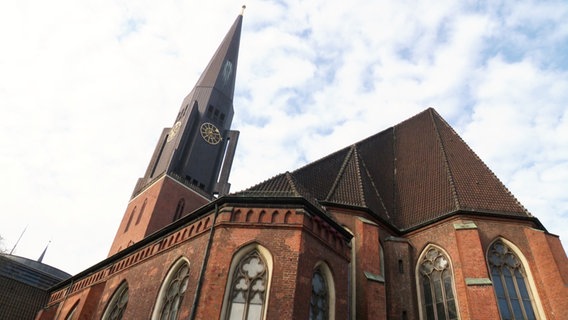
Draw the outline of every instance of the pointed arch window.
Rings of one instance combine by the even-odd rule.
[[[490,247],[488,253],[488,262],[491,273],[491,277],[497,299],[499,311],[502,319],[536,319],[532,296],[527,285],[527,275],[524,269],[522,262],[512,249],[501,240],[496,240]]]
[[[189,284],[189,264],[187,260],[181,257],[172,267],[165,279],[159,293],[152,317],[152,319],[161,320],[178,319],[179,311]]]
[[[127,222],[127,224],[125,228],[124,232],[127,232],[132,222],[134,216],[136,212],[137,207],[135,206],[131,212]]]
[[[70,311],[65,318],[65,320],[72,320],[74,317],[78,307],[80,300],[75,303]]]
[[[439,320],[446,319],[450,320],[459,318],[456,306],[455,295],[453,280],[453,274],[449,258],[441,249],[432,246],[427,248],[421,256],[417,270],[417,275],[419,284],[418,287],[420,292],[423,318],[430,320]]]
[[[178,201],[178,202],[173,220],[174,221],[175,221],[181,218],[184,208],[185,204],[185,200],[183,198]]]
[[[257,250],[254,250],[242,259],[235,270],[231,287],[231,299],[228,319],[252,319],[262,319],[264,309],[267,284],[267,270],[266,263]]]
[[[147,198],[146,198],[143,203],[139,213],[138,214],[137,219],[135,223],[135,225],[138,225],[140,222],[142,217],[145,210],[145,209],[147,202]]]
[[[103,315],[102,320],[118,320],[122,319],[128,302],[129,297],[128,290],[128,284],[124,281],[118,288],[113,295]]]
[[[257,243],[252,243],[242,248],[235,253],[232,260],[227,283],[222,310],[221,319],[232,320],[239,320],[244,319],[257,320],[266,319],[267,308],[270,289],[270,284],[273,265],[272,255],[266,248]]]
[[[326,281],[319,268],[314,271],[312,278],[312,292],[310,302],[310,319],[319,320],[328,319],[328,307],[329,303],[328,298],[328,290]]]
[[[323,320],[334,319],[335,294],[333,278],[330,270],[326,263],[320,262],[313,271],[311,285],[311,293],[309,315],[309,320]]]

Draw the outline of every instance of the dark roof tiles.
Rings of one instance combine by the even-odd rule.
[[[431,222],[457,211],[480,212],[511,216],[530,217],[530,215],[491,171],[435,110],[430,108],[399,124],[292,172],[286,172],[236,195],[265,196],[272,194],[290,195],[304,198],[313,203],[320,201],[367,208],[376,215],[402,231]]]

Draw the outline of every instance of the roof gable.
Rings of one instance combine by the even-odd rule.
[[[531,217],[526,210],[483,162],[434,109],[430,108],[401,123],[294,171],[277,176],[249,189],[244,192],[288,192],[312,202],[320,202],[366,208],[401,231],[436,221],[440,218],[458,211],[467,211],[473,213],[488,213],[516,217]]]

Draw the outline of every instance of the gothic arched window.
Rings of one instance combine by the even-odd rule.
[[[189,264],[186,259],[181,258],[174,264],[165,279],[159,293],[152,317],[152,319],[161,320],[177,319],[180,307],[183,301],[184,295],[188,287],[189,279]]]
[[[226,319],[234,320],[238,319],[255,320],[263,319],[266,307],[266,302],[269,274],[269,269],[265,259],[258,250],[252,250],[240,259],[234,270],[230,285],[231,283],[228,305],[228,309],[226,313]]]
[[[131,212],[126,226],[124,232],[127,232],[131,224],[137,208],[136,205],[133,210]]]
[[[496,240],[490,247],[488,253],[488,262],[491,273],[491,277],[497,300],[500,313],[502,319],[536,319],[533,305],[533,301],[527,283],[527,275],[519,258],[502,240]]]
[[[311,285],[311,292],[309,316],[309,320],[321,320],[334,319],[335,295],[333,278],[330,270],[326,263],[320,262],[313,271]]]
[[[146,205],[147,203],[147,199],[145,199],[143,203],[139,213],[138,214],[138,215],[135,225],[138,225],[140,223],[141,219],[142,216],[145,210]]]
[[[65,318],[65,320],[72,320],[74,317],[78,307],[80,300],[76,302]]]
[[[312,290],[310,302],[310,320],[321,320],[328,319],[328,307],[329,303],[328,298],[328,287],[324,277],[320,269],[319,268],[314,271],[312,278]]]
[[[118,320],[122,319],[127,305],[129,295],[128,294],[128,286],[125,280],[118,288],[113,295],[109,302],[104,314],[103,315],[102,320]]]
[[[184,208],[185,204],[185,200],[183,198],[178,201],[178,202],[173,220],[174,221],[179,220],[177,219],[181,218]]]
[[[440,249],[430,245],[421,256],[417,270],[417,275],[419,283],[418,289],[420,292],[423,318],[430,320],[446,320],[458,319],[458,314],[456,306],[452,269],[448,256]]]

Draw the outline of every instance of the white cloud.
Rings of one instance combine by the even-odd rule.
[[[434,105],[517,197],[552,232],[568,238],[567,188],[568,184],[568,91],[566,55],[568,8],[561,1],[542,3],[534,1],[480,3],[455,1],[439,2],[434,6],[424,1],[278,1],[256,0],[247,4],[242,37],[233,127],[241,132],[231,179],[234,192],[284,171],[291,170],[393,125]],[[16,253],[33,258],[38,257],[47,241],[52,240],[45,262],[75,273],[105,257],[137,177],[143,174],[161,129],[171,125],[179,107],[239,11],[239,5],[231,6],[217,0],[196,3],[184,1],[52,1],[7,2],[0,5],[0,112],[0,167],[3,178],[0,234],[9,250],[25,226],[29,225]]]

